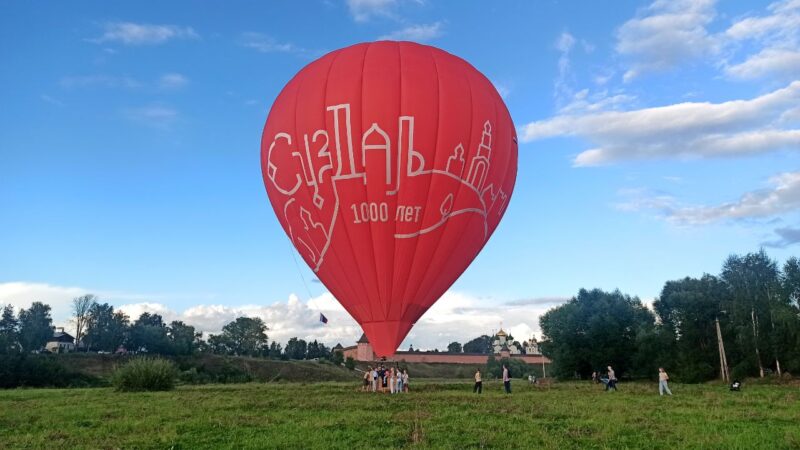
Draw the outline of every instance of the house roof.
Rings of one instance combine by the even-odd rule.
[[[48,340],[51,342],[55,341],[56,342],[70,342],[70,343],[74,342],[74,337],[65,332],[54,332],[53,336]]]
[[[332,349],[336,350],[340,350],[344,348],[341,344],[342,343],[337,343],[337,345]]]
[[[369,343],[369,341],[365,333],[362,333],[362,335],[357,342],[357,344],[365,343]]]

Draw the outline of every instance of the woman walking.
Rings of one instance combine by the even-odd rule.
[[[659,395],[663,397],[665,390],[668,395],[673,396],[668,386],[669,376],[662,367],[659,367]]]
[[[617,378],[614,371],[610,365],[607,367],[608,373],[608,381],[606,385],[606,391],[610,391],[610,388],[617,392],[616,381],[617,383]]]

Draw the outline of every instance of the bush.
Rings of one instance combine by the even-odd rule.
[[[345,361],[345,366],[347,369],[354,370],[355,368],[355,361],[352,357],[348,356]]]
[[[13,355],[0,355],[0,388],[31,387],[89,387],[103,385],[103,381],[96,377],[84,374],[77,373],[69,370],[52,356],[39,355],[15,354]]]
[[[163,391],[172,390],[175,386],[177,375],[177,371],[173,363],[167,360],[160,358],[144,358],[133,359],[116,370],[112,379],[112,383],[117,391]]]

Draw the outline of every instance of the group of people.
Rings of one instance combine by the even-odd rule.
[[[502,367],[502,373],[504,388],[506,394],[511,394],[511,374],[508,367],[504,364]],[[474,377],[475,383],[473,388],[473,392],[478,394],[482,394],[482,376],[480,370],[481,369],[477,369]]]
[[[362,392],[379,392],[384,393],[388,392],[392,394],[400,393],[409,391],[409,377],[407,369],[402,370],[398,367],[392,367],[388,369],[382,365],[370,367],[364,372]]]
[[[607,368],[607,372],[606,377],[602,377],[600,371],[594,371],[592,374],[592,379],[596,384],[601,382],[605,384],[605,390],[608,391],[612,390],[617,391],[616,382],[617,384],[617,378],[612,367],[609,365]],[[659,393],[662,397],[666,392],[669,396],[673,395],[668,385],[669,376],[662,366],[658,368],[659,384]]]

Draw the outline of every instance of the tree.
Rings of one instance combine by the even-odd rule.
[[[209,345],[215,353],[228,354],[240,356],[262,356],[268,353],[268,337],[266,333],[268,329],[264,323],[260,318],[239,317],[236,320],[225,325],[220,335],[214,335],[209,338]]]
[[[87,323],[92,306],[96,303],[96,297],[90,293],[82,296],[74,298],[72,302],[72,311],[76,328],[75,340],[76,344],[82,339]]]
[[[448,348],[448,353],[461,353],[462,351],[462,347],[460,343],[455,341],[448,344],[447,350]]]
[[[354,370],[356,365],[354,358],[350,356],[348,356],[345,361],[344,364],[346,368],[350,370]]]
[[[745,376],[757,373],[763,378],[765,371],[764,360],[774,362],[774,368],[780,373],[781,369],[779,357],[783,350],[773,334],[776,330],[775,312],[786,299],[781,294],[782,290],[777,263],[769,258],[762,248],[758,253],[750,253],[744,256],[734,255],[729,256],[723,266],[721,277],[729,287],[731,293],[730,300],[724,308],[729,314],[731,325],[735,331],[737,347],[741,350],[741,361],[733,368],[734,376]]]
[[[723,317],[721,304],[726,302],[729,295],[728,287],[719,279],[711,275],[704,275],[701,279],[687,278],[666,283],[659,298],[653,305],[661,321],[666,341],[661,344],[666,356],[658,365],[668,365],[667,361],[672,361],[674,366],[670,371],[684,382],[700,382],[712,379],[719,373],[720,363],[715,323],[715,319]]]
[[[171,354],[173,349],[168,334],[168,330],[161,315],[143,312],[130,328],[129,341],[131,348],[136,351],[142,351],[159,354]]]
[[[606,292],[596,289],[589,291],[581,289],[577,296],[561,306],[551,309],[540,318],[540,325],[544,336],[548,343],[543,348],[545,355],[554,360],[554,375],[564,378],[570,378],[576,375],[585,378],[590,376],[592,371],[612,365],[619,376],[631,370],[636,348],[637,334],[652,328],[656,322],[654,316],[637,298],[622,294],[618,291]]]
[[[124,343],[129,327],[129,321],[127,316],[120,311],[115,312],[113,307],[107,303],[100,304],[96,302],[90,309],[86,325],[86,330],[84,339],[88,350],[114,352]]]
[[[325,358],[329,358],[331,351],[323,343],[319,343],[316,339],[312,342],[308,343],[307,352],[306,359]]]
[[[19,341],[24,351],[28,352],[41,349],[53,335],[52,320],[50,314],[51,307],[40,302],[33,302],[29,310],[21,309],[19,313]]]
[[[0,317],[0,354],[9,354],[19,352],[19,343],[18,330],[19,322],[15,316],[13,306],[9,304],[4,306],[2,314]]]
[[[463,352],[467,353],[490,354],[493,352],[491,338],[487,335],[483,335],[468,342],[463,345]]]
[[[296,359],[298,360],[306,358],[307,350],[307,344],[304,340],[293,337],[287,343],[285,349],[285,353],[288,359]]]
[[[268,353],[270,358],[275,359],[280,359],[283,357],[282,346],[278,342],[274,341],[270,344],[269,348],[269,352]]]
[[[186,324],[181,321],[173,321],[167,329],[167,334],[170,341],[171,353],[177,355],[191,355],[196,351],[200,344],[202,333],[196,332],[194,327]]]
[[[800,308],[800,260],[796,257],[789,257],[784,264],[781,279],[781,283],[784,297],[798,308]]]
[[[334,352],[333,350],[331,357],[331,361],[336,365],[340,365],[343,363],[344,359],[343,352],[340,350],[335,350]]]

